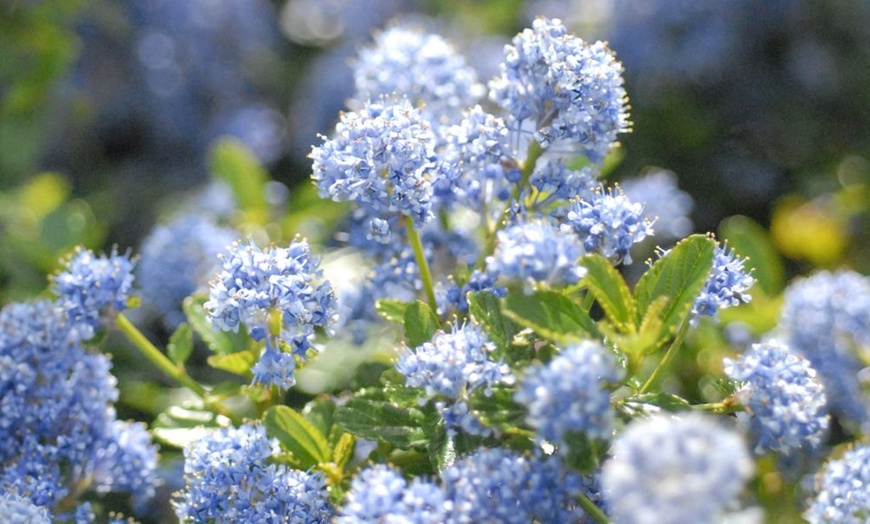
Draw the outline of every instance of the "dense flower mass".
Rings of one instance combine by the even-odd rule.
[[[817,379],[815,370],[810,367],[809,361],[799,356],[786,346],[774,340],[763,344],[756,344],[736,361],[725,358],[724,367],[725,373],[732,379],[746,384],[736,395],[748,409],[749,425],[756,440],[755,452],[759,454],[770,451],[788,454],[800,449],[811,450],[817,447],[826,433],[828,426],[824,388]]]
[[[694,206],[692,197],[677,186],[677,177],[672,171],[656,170],[639,177],[623,181],[621,187],[626,196],[632,201],[644,203],[644,217],[655,223],[655,232],[657,240],[666,239],[680,239],[691,233],[693,229],[693,224],[689,214]]]
[[[389,522],[413,524],[441,524],[445,522],[447,508],[442,490],[434,484],[416,478],[409,483],[399,472],[385,465],[376,465],[361,471],[353,480],[346,501],[336,522],[340,524],[363,524],[375,522]]]
[[[407,99],[391,100],[382,98],[365,104],[361,110],[343,113],[332,138],[324,138],[322,144],[312,149],[313,168],[312,179],[316,182],[320,195],[338,201],[350,201],[378,212],[400,213],[422,223],[430,217],[435,183],[440,177],[435,151],[436,140],[428,122]]]
[[[643,217],[643,204],[630,202],[619,187],[605,191],[598,190],[589,200],[579,199],[575,201],[566,216],[565,222],[561,226],[563,230],[575,232],[582,239],[585,250],[590,253],[600,253],[616,264],[631,264],[630,250],[632,245],[653,234],[651,222]]]
[[[597,342],[586,341],[565,349],[546,365],[530,368],[513,398],[528,409],[527,422],[534,428],[539,437],[553,443],[568,446],[565,439],[567,432],[581,432],[593,439],[609,439],[614,428],[614,415],[610,405],[610,394],[606,383],[616,382],[623,377],[612,353]]]
[[[30,499],[5,490],[0,492],[0,521],[9,524],[50,524],[52,520],[47,508],[35,505]]]
[[[127,306],[127,300],[133,284],[133,263],[128,254],[120,255],[114,252],[109,256],[96,256],[92,251],[79,248],[65,263],[63,271],[53,277],[52,289],[57,296],[67,314],[77,321],[81,321],[83,325],[95,330],[100,324],[100,314],[109,311],[123,311]]]
[[[458,427],[472,434],[484,434],[487,430],[469,413],[465,398],[474,390],[481,389],[488,394],[496,383],[512,383],[513,377],[506,363],[493,360],[490,354],[495,348],[480,328],[470,324],[454,327],[452,332],[437,331],[431,340],[412,350],[405,350],[395,364],[397,370],[406,377],[407,386],[422,388],[428,398],[440,399],[436,404],[450,429],[454,433]],[[452,401],[444,403],[443,398]]]
[[[543,148],[564,144],[586,155],[594,162],[600,162],[615,142],[617,134],[628,129],[627,100],[623,86],[622,67],[604,43],[589,44],[570,34],[560,20],[539,18],[534,21],[532,29],[526,29],[514,38],[511,45],[505,46],[505,58],[500,75],[490,83],[490,98],[509,112],[516,126],[523,126],[525,120],[532,122],[536,139]]]
[[[865,524],[870,514],[870,446],[862,445],[849,450],[840,458],[829,462],[816,478],[815,487],[815,497],[804,516],[811,524],[833,523],[842,524]]]
[[[745,260],[738,257],[733,250],[729,250],[726,245],[717,245],[714,254],[713,266],[702,290],[695,302],[692,311],[693,315],[715,317],[719,310],[744,303],[748,303],[751,298],[747,292],[755,283],[750,271],[745,270]]]
[[[40,506],[52,507],[73,490],[89,484],[98,491],[112,490],[130,493],[144,499],[154,494],[156,451],[148,434],[139,426],[117,421],[113,403],[119,398],[115,378],[109,373],[110,362],[104,355],[86,353],[81,344],[82,333],[89,333],[64,312],[62,302],[40,302],[8,305],[0,313],[0,462],[0,489],[13,490]],[[92,317],[83,315],[79,321],[86,322]]]
[[[487,271],[494,276],[510,280],[518,280],[526,284],[543,283],[555,286],[576,284],[585,273],[585,269],[575,263],[585,252],[582,244],[573,232],[563,231],[545,219],[531,219],[510,226],[498,232],[497,237],[498,241],[494,254],[486,259]]]
[[[219,226],[205,214],[192,213],[179,215],[168,222],[155,227],[142,243],[140,260],[137,269],[137,280],[141,288],[143,301],[159,312],[168,328],[172,329],[185,319],[180,307],[184,299],[205,286],[220,265],[218,255],[237,238],[237,233],[232,229]]]
[[[607,502],[618,522],[629,524],[663,522],[715,522],[722,512],[735,498],[751,475],[753,467],[751,458],[739,436],[702,415],[693,414],[680,419],[663,416],[632,422],[614,442],[611,450],[612,458],[604,464],[601,480]]]
[[[246,244],[234,243],[223,258],[222,270],[211,283],[210,300],[204,304],[213,325],[225,331],[238,331],[240,324],[245,324],[256,341],[269,338],[255,377],[259,383],[278,385],[285,388],[292,385],[292,355],[283,356],[278,349],[279,342],[288,345],[294,354],[304,358],[316,327],[327,328],[332,320],[335,300],[329,282],[319,281],[320,273],[317,259],[311,257],[309,244],[305,240],[292,242],[286,249],[275,246],[262,250],[250,242]],[[269,323],[273,315],[280,317],[280,334],[271,333]],[[283,369],[276,370],[276,365]]]
[[[262,426],[244,425],[240,427],[216,430],[185,449],[184,473],[186,486],[176,497],[176,515],[184,522],[244,522],[325,523],[330,521],[334,511],[327,499],[324,479],[321,474],[292,470],[283,465],[267,463],[276,445],[267,437]]]
[[[476,71],[465,63],[465,59],[446,41],[438,35],[425,33],[417,29],[397,25],[375,34],[374,45],[362,49],[354,66],[355,101],[365,101],[383,95],[398,95],[407,97],[415,106],[423,106],[426,112],[437,118],[441,116],[449,117],[457,115],[459,110],[472,104],[483,96],[485,87],[477,81]]]
[[[790,347],[807,358],[818,373],[826,389],[830,409],[844,421],[856,424],[870,424],[870,400],[862,391],[862,381],[859,375],[865,367],[860,357],[862,348],[870,347],[870,279],[855,272],[843,271],[832,273],[823,271],[795,281],[785,291],[780,323],[784,339]]]

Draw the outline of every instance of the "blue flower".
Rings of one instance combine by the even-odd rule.
[[[98,493],[123,492],[134,494],[135,504],[143,503],[154,496],[156,486],[158,482],[156,474],[157,464],[157,448],[153,443],[145,424],[115,420],[107,431],[106,440],[98,450],[94,470],[94,488]]]
[[[695,302],[692,311],[692,315],[715,317],[719,310],[751,301],[751,296],[746,293],[755,283],[750,271],[744,269],[745,260],[737,257],[733,250],[729,250],[726,245],[717,245],[714,254],[713,266],[702,290]]]
[[[217,255],[237,238],[237,233],[232,229],[219,226],[204,213],[181,214],[165,224],[156,226],[143,241],[137,271],[138,281],[141,288],[143,301],[160,313],[166,326],[172,330],[185,319],[180,307],[184,299],[204,287],[220,265]]]
[[[595,198],[598,185],[596,171],[591,167],[587,166],[578,171],[567,168],[562,160],[551,159],[547,161],[539,160],[531,174],[529,182],[534,189],[531,206],[539,209],[551,204],[555,204],[574,199],[589,200]]]
[[[320,195],[338,201],[351,201],[381,213],[397,213],[409,216],[421,224],[432,215],[433,186],[441,176],[435,152],[436,140],[429,124],[406,99],[391,101],[380,99],[365,104],[359,111],[343,113],[332,139],[323,138],[323,144],[313,147],[310,156],[313,160],[312,179],[316,182]]]
[[[599,190],[588,200],[576,199],[567,213],[561,228],[567,231],[573,231],[582,239],[585,250],[590,253],[600,253],[616,264],[631,264],[630,250],[632,245],[653,234],[651,222],[644,218],[643,204],[630,202],[621,189],[617,187],[606,191]]]
[[[546,219],[531,219],[526,221],[522,221],[498,232],[496,248],[492,256],[486,258],[486,271],[497,277],[520,280],[528,286],[537,283],[543,283],[554,286],[576,284],[585,274],[585,269],[577,264],[577,260],[586,252],[575,234],[569,231],[562,231]]]
[[[568,446],[566,439],[568,432],[582,432],[592,439],[609,439],[614,428],[614,415],[610,405],[610,394],[606,385],[622,379],[622,370],[618,367],[614,355],[597,342],[586,341],[563,350],[547,364],[528,368],[526,375],[513,398],[528,409],[526,420],[536,431],[538,437],[564,447]]]
[[[692,196],[678,188],[676,175],[672,172],[664,170],[654,170],[640,177],[625,180],[621,183],[621,187],[626,196],[633,202],[640,202],[644,204],[643,216],[655,224],[656,239],[671,239],[675,240],[683,238],[692,232],[693,224],[690,215],[693,205]]]
[[[577,496],[583,489],[580,477],[568,471],[556,457],[546,459],[528,458],[509,450],[496,448],[492,449],[480,449],[460,459],[441,473],[445,496],[452,508],[447,522],[490,522],[526,524],[530,522],[564,523],[583,522],[584,515],[575,502]]]
[[[468,394],[481,387],[485,394],[490,394],[493,386],[499,383],[512,383],[513,379],[507,364],[492,359],[490,354],[494,349],[493,345],[478,327],[468,324],[454,327],[450,334],[440,330],[433,335],[432,340],[412,350],[404,349],[395,364],[397,370],[406,377],[406,384],[410,387],[423,388],[427,399],[438,399],[436,406],[445,418],[449,431],[454,432],[457,426],[472,434],[488,434],[487,430],[468,411],[466,401]]]
[[[824,387],[817,379],[815,370],[810,367],[809,361],[801,357],[779,342],[772,341],[753,345],[751,350],[736,360],[724,359],[724,372],[733,380],[743,382],[744,386],[736,395],[748,409],[749,426],[756,439],[755,453],[760,454],[770,451],[785,454],[789,454],[799,449],[812,450],[818,447],[828,428]]]
[[[607,503],[616,521],[623,523],[670,522],[713,522],[728,505],[734,501],[753,471],[753,464],[742,440],[736,433],[720,426],[705,415],[691,414],[681,418],[662,416],[632,422],[614,442],[611,449],[612,458],[603,464],[601,481]]]
[[[396,471],[386,465],[376,465],[361,471],[353,480],[344,506],[335,522],[342,524],[365,524],[377,522],[390,522],[412,524],[440,524],[445,522],[446,507],[443,493],[439,487],[431,483],[416,478],[409,483]]]
[[[862,381],[858,376],[865,367],[860,357],[861,348],[870,347],[870,281],[867,277],[851,271],[841,271],[834,273],[823,271],[808,277],[795,280],[786,288],[779,326],[785,342],[793,349],[808,359],[817,372],[826,389],[830,409],[844,422],[858,424],[870,424],[870,400],[862,390]]]
[[[374,45],[362,49],[353,67],[356,92],[353,98],[358,101],[374,99],[382,95],[398,95],[408,98],[415,106],[423,107],[425,112],[436,118],[443,117],[451,119],[457,115],[459,110],[472,104],[484,95],[485,89],[477,80],[476,72],[466,64],[465,59],[446,41],[438,35],[425,33],[414,28],[395,25],[374,35]]]
[[[9,524],[50,524],[52,520],[47,508],[35,505],[29,498],[23,497],[13,492],[0,491],[0,521]]]
[[[119,255],[114,249],[110,256],[97,256],[90,250],[79,248],[64,262],[64,269],[52,278],[52,291],[57,295],[60,302],[67,313],[74,320],[95,329],[101,325],[99,314],[124,311],[127,306],[127,301],[133,282],[133,270],[134,264],[131,260],[129,254]],[[89,338],[86,333],[82,333],[85,338]]]
[[[839,459],[830,461],[816,478],[815,489],[816,495],[804,516],[811,524],[831,523],[844,524],[864,524],[870,516],[870,446],[862,445],[849,450]]]
[[[216,430],[185,449],[185,488],[176,494],[175,507],[177,517],[184,522],[288,522],[327,523],[332,518],[334,510],[328,501],[324,479],[321,474],[290,470],[285,465],[267,463],[277,444],[268,438],[262,426],[244,425],[240,427]]]
[[[627,98],[623,86],[622,67],[604,43],[589,44],[567,33],[565,26],[557,19],[538,18],[533,23],[533,27],[518,34],[509,45],[505,46],[505,59],[501,67],[501,76],[490,82],[490,99],[508,111],[518,128],[527,120],[533,122],[536,139],[544,149],[563,144],[584,154],[593,162],[600,162],[615,142],[617,134],[628,130]]]
[[[252,338],[263,341],[270,333],[270,315],[280,316],[280,334],[270,343],[275,350],[279,341],[289,346],[293,354],[304,358],[308,349],[312,347],[310,340],[316,327],[327,328],[334,314],[334,295],[328,282],[318,282],[320,275],[317,259],[311,257],[309,244],[302,240],[293,242],[286,249],[275,246],[262,250],[251,242],[247,244],[233,243],[222,262],[222,270],[211,283],[210,298],[204,306],[212,323],[218,328],[227,331],[237,331],[243,322],[250,330]],[[274,376],[276,357],[267,349],[263,357],[271,360],[259,366],[263,372],[259,376]],[[280,367],[286,369],[286,358]],[[286,383],[286,379],[278,382]]]

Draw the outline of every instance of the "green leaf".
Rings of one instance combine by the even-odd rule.
[[[398,406],[388,401],[376,390],[366,390],[336,407],[336,421],[339,426],[356,437],[383,442],[405,450],[414,447],[423,447],[429,442],[423,428],[425,416],[420,409]]]
[[[568,297],[556,291],[538,291],[531,295],[526,295],[520,292],[509,293],[503,300],[503,314],[519,324],[533,330],[543,337],[558,344],[572,343],[588,335],[596,335],[598,331],[594,322],[584,310]]]
[[[640,279],[635,288],[636,318],[638,324],[643,323],[652,304],[664,297],[668,300],[660,312],[661,326],[657,344],[659,347],[675,334],[678,328],[687,317],[711,270],[715,245],[713,240],[702,235],[693,235],[681,241],[655,263]]]
[[[331,400],[319,398],[306,404],[302,411],[303,416],[324,435],[329,435],[333,428],[334,424],[335,404]]]
[[[247,350],[235,353],[214,355],[209,356],[207,360],[208,364],[214,368],[219,369],[248,378],[252,377],[250,369],[257,362],[259,355],[254,351]]]
[[[513,338],[519,330],[516,325],[502,313],[500,300],[490,292],[482,291],[468,294],[469,313],[482,327],[492,341],[503,351],[507,349]]]
[[[621,333],[630,333],[634,331],[635,325],[635,305],[629,289],[623,278],[607,259],[599,254],[591,254],[583,257],[580,261],[580,265],[584,266],[587,270],[585,278],[589,291],[599,303],[610,321]]]
[[[719,229],[720,235],[739,256],[750,259],[745,266],[754,268],[753,275],[762,291],[770,297],[778,295],[783,290],[785,283],[783,260],[773,246],[765,229],[750,218],[743,216],[735,216],[727,219],[722,222]]]
[[[264,425],[268,434],[278,440],[284,449],[292,453],[303,468],[309,468],[321,463],[329,462],[330,452],[326,437],[301,415],[290,407],[281,405],[270,407],[266,412],[264,418]]]
[[[411,303],[394,299],[379,299],[375,305],[376,310],[381,316],[381,317],[390,322],[400,323],[400,324],[404,322],[405,314]]]
[[[212,352],[219,354],[230,354],[237,350],[234,337],[227,332],[221,331],[214,327],[208,319],[203,306],[207,299],[206,297],[197,297],[193,296],[185,299],[183,303],[183,310],[186,316],[189,325],[203,341]]]
[[[332,452],[332,462],[342,469],[349,463],[354,454],[356,439],[349,433],[343,433],[336,444]]]
[[[690,403],[684,399],[676,395],[665,393],[646,393],[630,397],[624,401],[627,403],[633,403],[653,405],[671,412],[687,411],[691,409]]]
[[[170,338],[167,348],[167,353],[172,362],[178,365],[183,365],[192,353],[193,343],[192,331],[187,323],[182,322],[176,329]]]
[[[525,408],[513,400],[514,388],[497,387],[492,390],[492,395],[487,395],[481,390],[477,390],[471,395],[470,410],[478,420],[486,426],[502,431],[522,425],[526,412]]]
[[[433,334],[439,329],[440,325],[437,317],[428,305],[421,301],[415,301],[409,305],[404,315],[404,322],[405,334],[408,345],[412,348],[417,347],[430,340]]]
[[[253,152],[242,141],[227,138],[219,140],[212,148],[210,155],[210,168],[216,177],[226,182],[230,187],[235,195],[240,207],[246,214],[247,221],[257,224],[264,225],[268,219],[268,203],[266,199],[265,188],[266,184],[269,180],[268,174],[259,163]]]

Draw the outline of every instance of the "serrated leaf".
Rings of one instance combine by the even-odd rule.
[[[324,435],[329,435],[332,430],[334,423],[335,404],[331,400],[323,399],[316,399],[306,404],[302,411],[303,416]]]
[[[330,457],[330,450],[325,436],[299,413],[287,406],[273,406],[266,411],[263,421],[268,434],[278,440],[284,449],[292,453],[297,459],[303,468],[309,468],[328,461]]]
[[[622,333],[630,333],[634,331],[635,325],[635,307],[634,300],[627,285],[622,277],[606,258],[598,254],[585,255],[579,263],[588,270],[584,279],[590,292],[601,306],[611,323]]]
[[[375,307],[381,317],[388,321],[401,324],[404,322],[405,314],[408,308],[413,303],[394,299],[381,299],[376,302]]]
[[[336,407],[336,423],[346,431],[357,437],[386,443],[399,448],[406,449],[425,446],[429,440],[423,429],[424,415],[422,411],[418,409],[398,406],[386,400],[375,393],[370,396],[356,396]]]
[[[486,396],[482,390],[475,391],[471,397],[470,410],[477,419],[486,426],[502,431],[522,425],[526,414],[526,409],[512,399],[514,392],[513,388],[495,387],[490,395]]]
[[[646,393],[630,397],[625,401],[628,403],[636,403],[652,405],[656,406],[671,412],[676,412],[690,410],[692,405],[684,399],[676,395],[665,393]]]
[[[193,343],[192,331],[187,323],[182,322],[176,329],[171,336],[167,346],[167,353],[171,361],[177,365],[183,365],[192,353]]]
[[[661,327],[657,345],[661,346],[674,335],[677,329],[687,317],[711,270],[715,245],[714,241],[702,235],[693,235],[683,240],[652,265],[640,279],[635,287],[636,319],[639,326],[644,321],[651,305],[662,297],[667,297],[667,301],[660,313]]]
[[[187,297],[183,303],[183,310],[186,316],[189,325],[203,341],[210,350],[217,354],[227,354],[232,353],[236,350],[234,338],[227,333],[219,330],[214,327],[208,319],[203,304],[208,300],[204,297]]]
[[[216,177],[226,182],[234,193],[241,209],[245,212],[247,221],[261,225],[265,224],[268,218],[268,204],[265,193],[265,187],[269,179],[267,172],[262,167],[253,152],[242,142],[236,139],[220,139],[212,148],[210,154],[210,168]]]
[[[430,340],[432,336],[440,327],[438,318],[428,305],[421,301],[415,301],[409,305],[404,314],[404,326],[406,339],[409,347],[413,348],[417,347]]]
[[[594,322],[587,313],[571,299],[557,291],[537,291],[532,296],[517,292],[508,294],[503,300],[503,313],[509,318],[522,326],[532,329],[541,336],[558,344],[564,344],[574,342],[589,335],[595,335],[599,332]]]
[[[256,352],[252,351],[242,351],[236,353],[213,355],[209,356],[207,360],[208,364],[214,368],[219,369],[248,378],[252,376],[250,369],[258,361],[258,356]]]
[[[783,289],[785,284],[784,265],[781,257],[771,242],[766,230],[760,225],[748,217],[742,216],[733,216],[722,222],[719,229],[720,235],[737,254],[741,257],[750,259],[747,265],[753,268],[753,275],[762,291],[769,297],[777,296]]]
[[[469,313],[483,329],[494,343],[503,351],[509,346],[513,338],[519,330],[515,324],[502,313],[500,300],[490,292],[482,292],[468,293]]]
[[[355,448],[355,437],[349,433],[343,433],[336,444],[332,452],[332,462],[342,469],[346,466],[353,457]]]

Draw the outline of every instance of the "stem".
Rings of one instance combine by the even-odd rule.
[[[744,411],[744,406],[737,401],[732,396],[718,403],[710,403],[693,405],[691,409],[718,414],[725,414],[736,413]]]
[[[434,285],[428,262],[426,258],[422,242],[420,237],[415,227],[413,218],[409,215],[406,222],[406,229],[409,241],[414,253],[415,257],[420,273],[428,303],[434,314],[437,313],[437,303],[434,291]]]
[[[594,301],[594,297],[590,290],[587,288],[585,293],[581,307],[588,313],[592,306]]]
[[[641,394],[646,393],[651,387],[655,385],[664,369],[667,368],[670,362],[674,357],[682,343],[684,336],[687,331],[689,323],[688,319],[683,321],[683,322],[675,338],[662,359],[651,375],[643,385],[640,391]]]
[[[167,375],[179,383],[187,387],[200,397],[204,399],[206,395],[205,389],[188,375],[183,369],[181,369],[172,362],[137,329],[124,315],[119,313],[116,317],[116,325],[139,350],[147,358]]]
[[[577,500],[582,509],[595,521],[601,524],[610,524],[610,521],[606,515],[584,494],[580,493]]]

